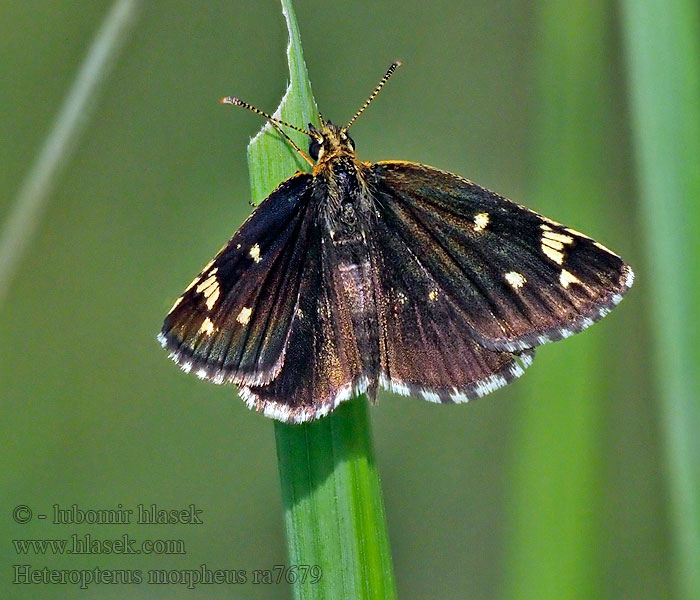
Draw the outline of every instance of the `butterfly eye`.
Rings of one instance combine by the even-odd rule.
[[[352,150],[355,150],[355,143],[353,139],[349,136],[347,136],[347,141],[349,145]]]
[[[313,160],[318,160],[320,152],[321,146],[322,145],[320,141],[313,139],[309,146],[309,154]]]

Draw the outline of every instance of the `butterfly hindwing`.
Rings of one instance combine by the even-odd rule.
[[[402,162],[381,162],[372,166],[376,205],[388,231],[408,247],[420,266],[450,299],[474,337],[481,345],[494,350],[517,352],[566,337],[586,327],[606,314],[619,301],[632,283],[632,271],[619,257],[586,236],[560,225],[458,176],[422,165]]]
[[[348,301],[357,305],[358,298],[347,296],[339,286],[337,274],[343,267],[333,252],[331,240],[321,228],[316,228],[309,244],[299,293],[299,300],[289,338],[283,367],[275,379],[264,385],[242,387],[239,392],[248,405],[274,418],[289,422],[304,422],[325,415],[341,402],[357,394],[371,391],[371,380],[377,378],[370,365],[377,358],[377,349],[362,347],[364,337],[358,334],[351,310],[346,310]]]
[[[392,231],[383,219],[376,221],[377,232],[373,238],[374,254],[377,258],[377,286],[381,293],[378,318],[385,339],[380,384],[385,388],[404,395],[410,395],[430,401],[443,403],[464,402],[491,392],[523,374],[523,368],[530,365],[534,351],[525,352],[519,360],[509,352],[499,352],[483,348],[471,334],[471,329],[463,314],[401,238]]]
[[[263,202],[219,253],[192,282],[175,304],[166,318],[159,338],[182,368],[219,383],[261,384],[271,380],[280,370],[294,314],[309,241],[314,225],[314,214],[309,210],[311,174],[299,173],[283,183]]]

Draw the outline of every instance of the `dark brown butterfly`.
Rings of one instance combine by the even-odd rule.
[[[347,129],[366,108],[400,63],[394,63],[364,105],[344,128],[322,120],[321,128],[300,129],[274,118],[237,99],[229,97],[222,102],[243,106],[265,116],[313,167],[313,173],[299,172],[285,181],[265,199],[223,249],[190,284],[166,317],[159,339],[182,369],[217,383],[235,383],[248,406],[284,422],[305,422],[322,416],[352,396],[365,392],[373,401],[378,387],[440,403],[464,402],[491,392],[520,376],[532,360],[535,346],[571,336],[606,315],[633,283],[633,271],[615,254],[590,238],[451,173],[420,164],[399,161],[359,162]],[[310,136],[309,159],[282,130],[283,125]]]

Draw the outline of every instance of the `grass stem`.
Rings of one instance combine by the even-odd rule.
[[[700,347],[697,330],[697,312],[700,305],[697,282],[700,278],[700,168],[700,13],[697,0],[678,0],[674,2],[623,0],[623,19],[638,180],[645,230],[648,285],[651,292],[653,355],[665,440],[675,557],[678,598],[700,600],[700,430],[699,375]]]
[[[367,401],[364,395],[343,403],[328,416],[309,424],[293,425],[275,422],[275,430],[290,563],[290,567],[321,569],[321,577],[315,584],[309,576],[304,583],[299,579],[293,585],[295,599],[351,598],[355,600],[396,598],[392,564],[379,477],[373,457]],[[283,139],[267,124],[249,145],[248,154],[253,201],[258,204],[282,181],[300,169],[309,168]],[[302,53],[298,28],[291,0],[281,0],[289,34],[288,56],[290,82],[282,101],[275,114],[284,120],[305,127],[309,122],[320,125]],[[291,130],[290,135],[302,149],[309,144],[304,135]]]
[[[8,293],[16,270],[37,229],[43,211],[63,169],[69,161],[80,137],[96,106],[97,95],[137,19],[140,0],[116,0],[105,17],[45,140],[43,145],[20,188],[8,217],[0,231],[0,307]]]

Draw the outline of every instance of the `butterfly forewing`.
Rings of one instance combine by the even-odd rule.
[[[247,384],[266,383],[275,377],[282,365],[284,353],[295,312],[301,277],[305,267],[307,247],[315,218],[310,209],[309,186],[312,176],[300,173],[283,183],[262,203],[230,241],[193,281],[173,307],[165,320],[160,339],[181,366],[217,383],[232,382]]]
[[[382,162],[373,166],[376,205],[389,233],[408,248],[421,268],[435,281],[436,289],[448,296],[474,338],[484,346],[495,350],[518,351],[571,335],[602,317],[619,301],[632,283],[632,271],[616,255],[592,240],[455,175],[417,164],[400,162]]]

